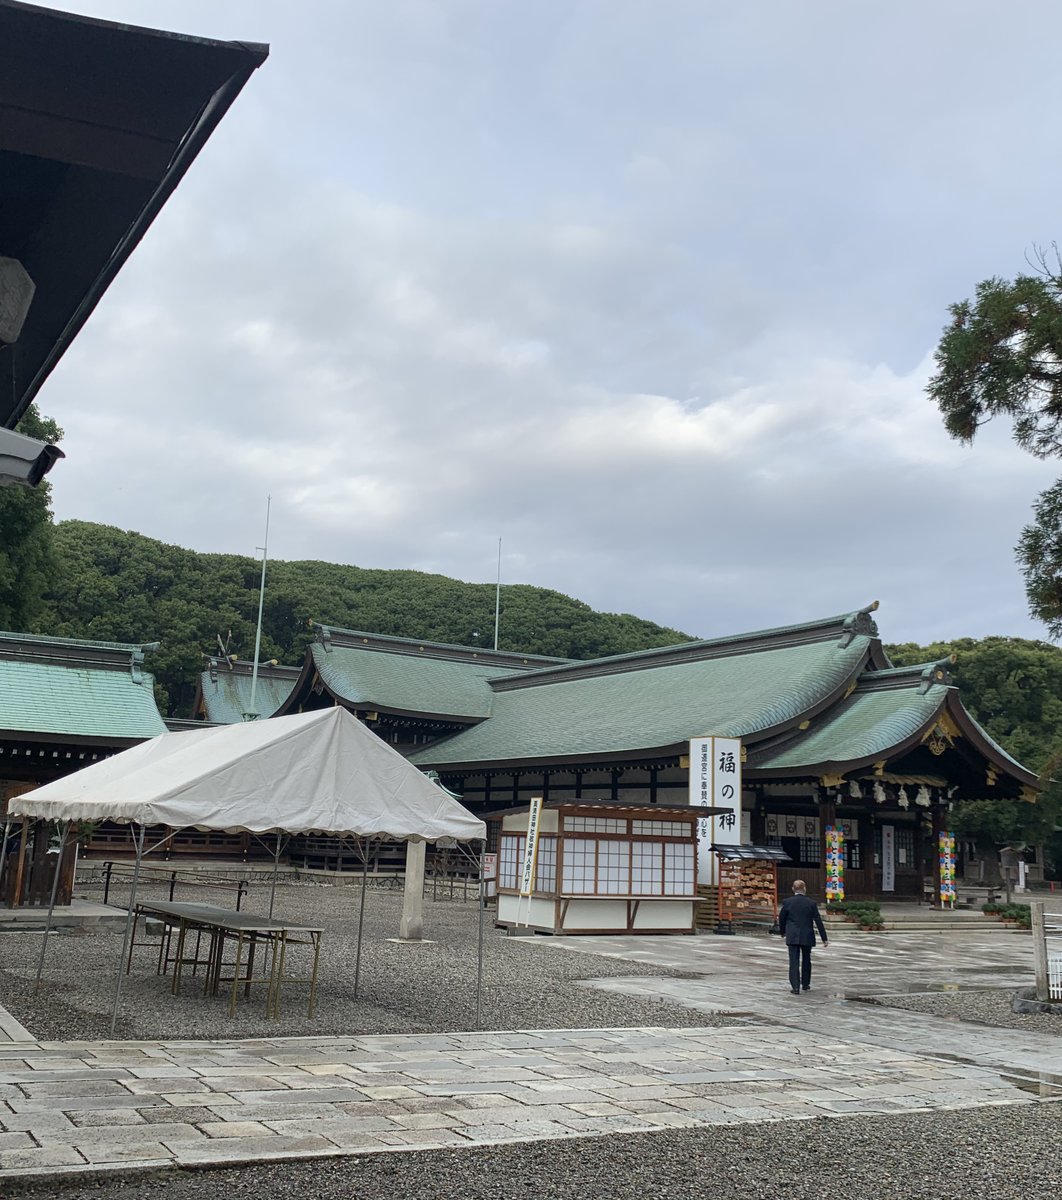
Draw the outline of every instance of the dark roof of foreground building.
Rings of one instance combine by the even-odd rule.
[[[87,18],[6,0],[0,0],[0,256],[20,261],[36,289],[17,342],[0,348],[0,425],[13,428],[252,73],[268,56],[268,46],[204,39]]]

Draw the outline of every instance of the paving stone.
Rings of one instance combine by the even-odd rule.
[[[36,1143],[28,1132],[7,1131],[9,1132],[0,1132],[0,1151],[5,1152],[15,1149],[34,1146]],[[4,1161],[0,1157],[0,1162]]]
[[[23,1096],[33,1099],[48,1097],[59,1097],[65,1100],[69,1098],[128,1095],[127,1087],[123,1082],[105,1078],[89,1078],[53,1081],[49,1079],[40,1079],[29,1081],[19,1085],[19,1089],[13,1089],[9,1099]]]
[[[283,1080],[261,1073],[261,1064],[258,1073],[228,1073],[216,1075],[205,1075],[198,1078],[194,1087],[166,1089],[173,1091],[193,1091],[201,1088],[237,1094],[246,1092],[281,1091],[289,1090],[286,1076]],[[313,1088],[319,1088],[320,1084],[312,1082],[308,1085]],[[348,1086],[344,1080],[343,1086]]]
[[[275,1103],[237,1104],[226,1106],[216,1106],[212,1100],[211,1107],[216,1107],[216,1114],[220,1119],[228,1121],[243,1121],[247,1120],[264,1121],[292,1119],[315,1119],[340,1115],[339,1110],[333,1105],[325,1103],[320,1104],[298,1103],[281,1104]]]
[[[27,1132],[35,1134],[39,1130],[43,1132],[49,1129],[64,1130],[74,1128],[69,1114],[60,1112],[33,1112],[29,1113],[0,1113],[0,1130],[7,1132]]]
[[[144,1097],[125,1092],[124,1095],[92,1096],[69,1096],[43,1097],[10,1102],[14,1112],[45,1112],[121,1108],[135,1108],[144,1106]]]
[[[197,1122],[197,1128],[208,1137],[217,1138],[244,1138],[252,1136],[269,1136],[275,1133],[262,1123],[250,1121],[240,1122],[212,1121],[214,1122]]]
[[[413,1099],[422,1093],[419,1090],[407,1085],[392,1085],[388,1086],[364,1086],[358,1089],[362,1095],[371,1099],[384,1100]]]
[[[65,1115],[69,1118],[67,1128],[148,1124],[142,1111],[138,1109],[103,1109],[91,1110],[71,1110]],[[173,1112],[167,1108],[156,1110],[169,1115]],[[57,1125],[56,1130],[64,1128]]]
[[[201,1095],[212,1090],[211,1085],[205,1081],[189,1077],[173,1078],[166,1077],[162,1078],[140,1078],[130,1079],[118,1085],[124,1090],[136,1096],[141,1096],[196,1093]]]
[[[296,1092],[287,1089],[281,1090],[241,1091],[233,1090],[229,1092],[242,1104],[248,1105],[278,1102],[286,1104],[286,1100],[278,1100],[278,1095],[297,1097],[296,1103],[307,1104],[330,1103],[345,1101],[357,1101],[365,1098],[365,1094],[359,1090],[347,1087],[319,1089],[302,1089]]]
[[[464,1124],[459,1118],[444,1112],[415,1113],[392,1117],[391,1119],[394,1123],[411,1130],[432,1130],[446,1128],[450,1128]]]
[[[71,1146],[50,1146],[37,1148],[15,1149],[5,1152],[0,1171],[0,1177],[42,1168],[53,1169],[72,1166],[84,1166],[86,1159]]]
[[[289,1137],[272,1136],[232,1139],[213,1139],[203,1138],[199,1143],[185,1143],[174,1146],[172,1156],[180,1165],[189,1166],[226,1161],[257,1161],[291,1156],[295,1157],[334,1152],[336,1148],[335,1144],[322,1136]]]
[[[203,1136],[193,1124],[172,1123],[167,1124],[107,1125],[78,1127],[68,1131],[53,1131],[41,1136],[41,1144],[71,1144],[81,1147],[109,1144],[117,1145],[138,1144],[148,1140],[160,1141],[167,1140],[199,1140]]]
[[[176,1107],[198,1107],[208,1101],[211,1108],[222,1106],[237,1106],[241,1103],[235,1098],[225,1093],[211,1091],[207,1095],[202,1092],[167,1094],[157,1098],[161,1102]]]
[[[360,1117],[351,1117],[343,1114],[316,1119],[290,1119],[270,1120],[263,1123],[276,1133],[291,1136],[301,1136],[311,1134],[319,1134],[330,1137],[347,1133],[364,1133],[395,1132],[396,1125],[386,1118]]]

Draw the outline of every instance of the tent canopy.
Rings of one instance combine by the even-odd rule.
[[[394,840],[484,839],[486,825],[340,706],[290,716],[184,732],[166,733],[10,801],[10,815],[58,821],[110,820],[122,823],[257,833],[313,833]]]

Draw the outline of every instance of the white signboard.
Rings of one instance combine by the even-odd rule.
[[[534,889],[536,860],[540,818],[543,801],[542,796],[531,799],[528,822],[528,829],[520,879],[520,895],[530,897]]]
[[[691,740],[689,759],[689,804],[729,810],[698,821],[698,883],[709,884],[717,882],[717,859],[710,849],[712,843],[740,845],[745,835],[741,809],[742,776],[740,739],[708,736]]]
[[[485,853],[482,855],[481,874],[485,898],[491,898],[497,895],[498,853]]]
[[[882,892],[895,892],[895,867],[896,863],[895,842],[895,829],[893,825],[882,825],[881,829],[882,841]]]

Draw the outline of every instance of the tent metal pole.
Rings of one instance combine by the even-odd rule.
[[[145,826],[141,823],[138,834],[134,833],[134,842],[136,849],[136,854],[122,948],[116,979],[110,1026],[110,1035],[114,1037],[121,994],[123,976],[128,959],[131,932],[146,830]]]
[[[354,998],[358,996],[360,976],[360,968],[365,908],[369,859],[368,849],[369,845],[368,838],[361,842],[363,862],[362,882],[356,950],[354,989]]]
[[[276,836],[276,842],[274,858],[271,889],[269,909],[269,920],[273,919],[279,860],[281,849],[281,833],[278,829]]]
[[[483,987],[484,959],[484,928],[486,904],[486,881],[484,875],[484,865],[486,842],[482,841],[480,845],[479,864],[478,915],[478,944],[475,1027],[478,1032],[481,1028],[482,999]]]
[[[39,988],[45,958],[48,941],[51,932],[53,915],[55,906],[62,864],[63,853],[69,828],[69,821],[61,823],[60,843],[51,890],[45,929],[43,935],[34,988],[35,993]]]

